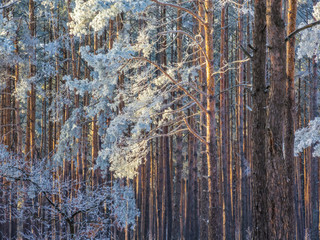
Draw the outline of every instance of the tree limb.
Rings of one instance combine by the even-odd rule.
[[[172,82],[189,97],[198,105],[200,109],[207,113],[207,111],[205,107],[191,94],[182,86],[181,87],[180,83],[175,80],[162,68],[156,63],[146,58],[142,57],[134,57],[131,59],[136,60],[140,60],[145,61],[157,68],[160,71]]]
[[[253,58],[247,50],[240,44],[240,47],[242,51],[243,51],[245,55],[249,57],[251,60]]]
[[[298,29],[297,29],[288,35],[285,39],[285,41],[287,41],[291,38],[293,37],[300,32],[304,30],[320,24],[320,20],[317,21],[309,24],[308,24]]]
[[[185,118],[183,119],[190,133],[191,133],[203,143],[207,145],[208,145],[208,144],[205,139],[204,139],[193,129],[192,128],[188,123],[186,119]]]

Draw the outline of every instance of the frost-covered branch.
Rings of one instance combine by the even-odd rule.
[[[63,220],[60,224],[68,224],[70,227],[70,233],[65,233],[66,238],[75,234],[72,229],[74,225],[78,225],[78,230],[77,234],[86,234],[90,229],[90,224],[94,221],[98,223],[99,221],[110,225],[112,221],[116,221],[117,227],[124,228],[127,224],[131,226],[135,224],[135,218],[139,213],[135,206],[134,193],[131,186],[124,187],[115,181],[113,187],[104,186],[95,184],[94,189],[85,182],[81,182],[69,180],[62,177],[54,177],[55,171],[45,159],[41,160],[37,159],[32,166],[28,166],[23,156],[18,156],[7,151],[5,147],[1,144],[0,149],[0,177],[11,183],[11,186],[17,186],[21,183],[22,188],[16,187],[18,195],[24,196],[10,200],[19,202],[19,208],[12,208],[12,219],[17,218],[22,218],[19,220],[26,221],[30,218],[37,220],[42,217],[35,213],[40,208],[48,212],[48,217],[61,216]],[[35,200],[33,205],[27,203],[40,196],[45,200],[38,204]],[[5,213],[4,209],[8,206],[4,205],[0,205],[0,216]],[[101,236],[107,234],[103,228],[99,230]],[[46,221],[50,224],[51,219],[41,219],[41,221]],[[83,214],[80,222],[77,217],[79,214]],[[20,215],[27,211],[31,213],[25,215]],[[4,185],[3,188],[9,191],[8,187]],[[25,239],[36,239],[32,236]],[[108,209],[108,214],[102,209]],[[54,199],[60,199],[56,202]]]
[[[170,33],[176,33],[180,34],[185,35],[191,39],[198,46],[201,52],[204,56],[208,65],[211,66],[212,64],[209,60],[207,55],[205,51],[201,45],[195,38],[191,36],[192,35],[186,32],[187,31],[177,30],[172,30],[170,31],[160,32],[159,35]]]
[[[133,59],[145,61],[149,63],[155,67],[160,71],[172,82],[181,90],[196,103],[199,108],[204,112],[207,112],[206,108],[191,94],[183,87],[182,87],[180,83],[179,83],[175,80],[164,70],[156,63],[146,58],[142,57],[134,57]]]
[[[10,7],[15,4],[19,2],[19,0],[13,0],[15,1],[10,1],[7,3],[0,5],[0,9],[4,9]]]
[[[308,127],[297,130],[295,134],[295,143],[294,150],[295,156],[299,156],[297,155],[302,152],[305,148],[313,146],[313,156],[315,156],[320,157],[320,118],[318,117],[308,123]]]

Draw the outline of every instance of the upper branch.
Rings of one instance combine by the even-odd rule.
[[[207,112],[206,108],[191,94],[182,86],[181,87],[180,83],[175,80],[162,68],[156,63],[146,58],[142,57],[134,57],[133,60],[142,60],[147,62],[155,67],[160,71],[172,82],[189,97],[199,106],[199,108],[205,112]]]

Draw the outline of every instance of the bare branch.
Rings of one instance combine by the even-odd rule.
[[[246,56],[248,56],[251,60],[253,58],[247,50],[241,45],[240,46],[241,50],[243,51]]]
[[[204,140],[206,139],[204,139],[193,129],[192,128],[188,123],[186,119],[185,118],[183,119],[190,133],[191,133],[203,143],[207,145],[209,144]]]
[[[307,29],[320,24],[320,20],[317,21],[309,24],[308,24],[298,29],[297,29],[288,35],[285,39],[285,41],[287,41],[291,38],[293,37],[300,32]]]

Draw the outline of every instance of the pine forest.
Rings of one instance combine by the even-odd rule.
[[[0,240],[67,240],[71,239],[128,240],[320,240],[320,112],[320,1],[314,0],[0,0]]]

